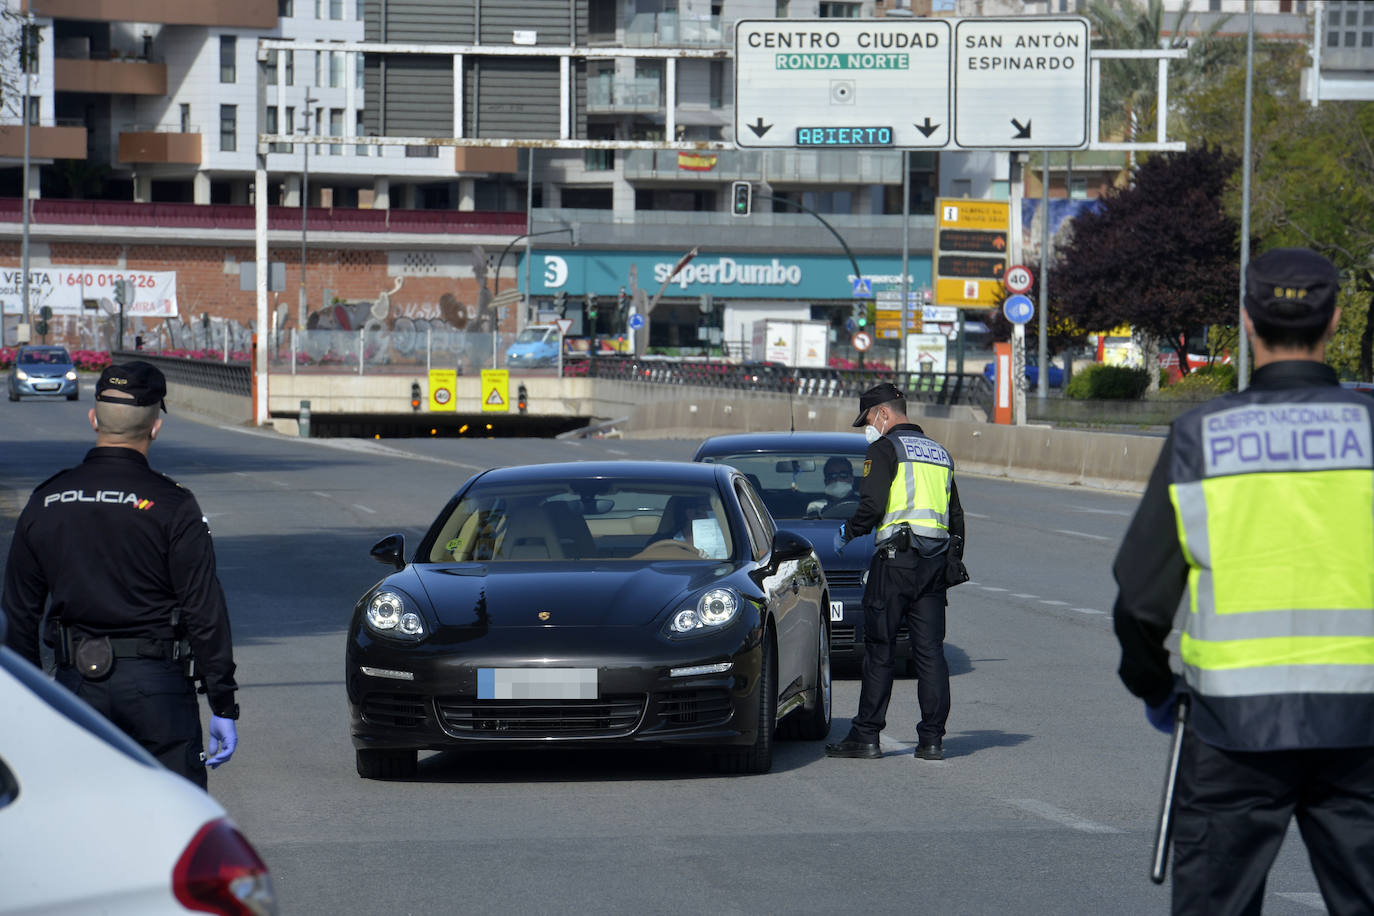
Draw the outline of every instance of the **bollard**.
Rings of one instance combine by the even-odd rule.
[[[300,410],[298,423],[299,429],[299,436],[304,437],[310,437],[310,400],[302,400],[300,403]]]

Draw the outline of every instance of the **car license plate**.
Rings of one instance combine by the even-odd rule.
[[[562,700],[577,699],[598,699],[597,668],[479,668],[477,698],[501,700],[519,699]]]
[[[832,600],[830,603],[830,620],[833,622],[841,622],[844,618],[844,606],[843,601],[838,601]]]
[[[57,390],[61,387],[59,383],[34,383],[35,390],[42,391],[50,391]]]

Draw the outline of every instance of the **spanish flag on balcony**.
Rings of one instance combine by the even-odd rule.
[[[709,171],[713,169],[717,161],[716,154],[681,151],[678,154],[678,166],[679,170],[703,171]]]

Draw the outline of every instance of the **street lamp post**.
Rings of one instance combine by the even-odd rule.
[[[307,231],[309,194],[308,189],[309,143],[303,143],[303,165],[300,203],[301,209],[301,230],[300,275],[298,306],[298,328],[304,331],[307,321]],[[311,107],[316,100],[307,92],[304,104],[302,131],[308,137]]]
[[[31,105],[30,75],[32,55],[36,52],[32,46],[34,38],[33,14],[31,8],[27,13],[21,32],[22,78],[21,104],[23,127],[22,224],[21,255],[21,321],[29,320],[30,298],[30,226],[31,216],[30,163],[31,153],[30,149],[31,137],[30,131]],[[3,307],[0,305],[0,346],[4,345],[4,332]]]

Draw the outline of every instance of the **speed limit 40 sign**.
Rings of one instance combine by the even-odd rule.
[[[1015,265],[1007,270],[1004,276],[1004,285],[1009,292],[1015,294],[1022,294],[1030,291],[1034,284],[1034,276],[1030,269],[1023,265]]]

